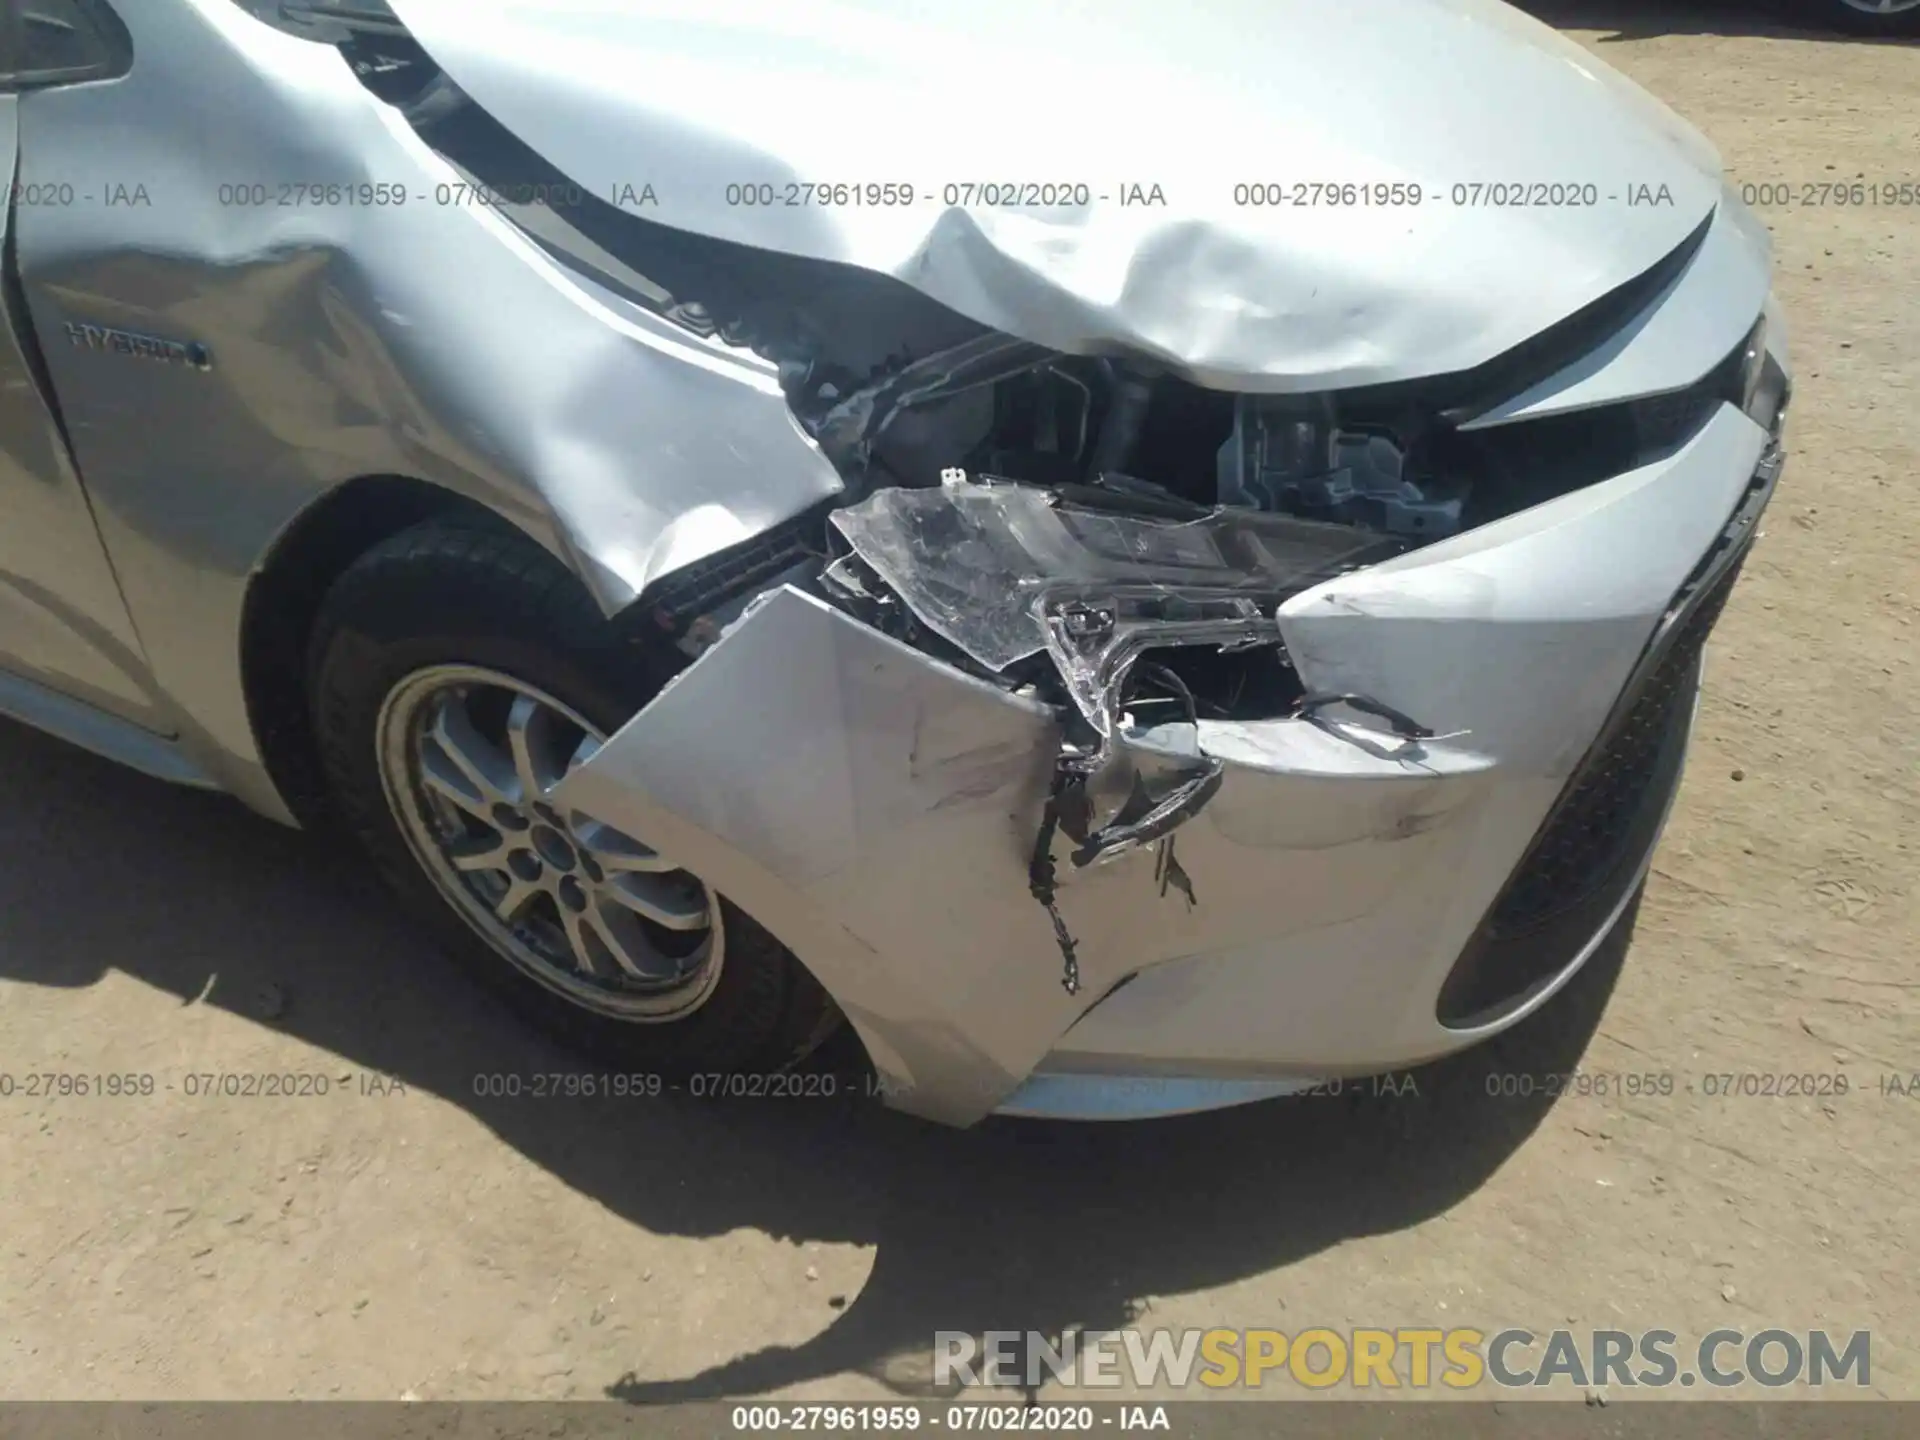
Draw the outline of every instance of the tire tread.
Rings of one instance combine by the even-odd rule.
[[[545,1030],[603,1061],[644,1064],[664,1073],[785,1069],[801,1060],[837,1028],[838,1011],[825,991],[767,930],[722,897],[727,953],[720,986],[705,1006],[684,1021],[659,1026],[624,1023],[578,1009],[512,969],[440,896],[415,862],[379,787],[370,719],[395,676],[368,692],[365,673],[404,644],[422,644],[422,631],[458,651],[462,635],[504,637],[523,646],[548,648],[558,670],[594,687],[601,715],[631,716],[657,691],[668,670],[638,647],[621,643],[577,578],[546,550],[518,531],[461,520],[431,519],[376,544],[342,573],[321,605],[307,653],[314,726],[337,814],[372,860],[382,879],[451,952]],[[650,1043],[697,1025],[698,1055]],[[535,676],[526,676],[574,705],[577,698]],[[713,1023],[717,1006],[727,1023]]]

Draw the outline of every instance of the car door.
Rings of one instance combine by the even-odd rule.
[[[64,339],[36,336],[17,280],[15,225],[24,207],[99,204],[81,176],[24,183],[21,177],[19,107],[34,89],[108,79],[124,66],[123,35],[98,0],[0,0],[0,237],[0,516],[0,709],[36,718],[48,689],[153,729],[155,706],[139,641],[70,455],[39,345]]]

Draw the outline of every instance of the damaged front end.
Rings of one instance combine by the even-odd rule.
[[[1060,910],[1056,834],[1066,835],[1075,870],[1153,847],[1156,889],[1197,899],[1174,836],[1218,794],[1226,767],[1199,742],[1202,721],[1301,721],[1388,764],[1421,761],[1435,728],[1365,689],[1313,687],[1294,665],[1280,628],[1280,607],[1301,593],[1673,454],[1724,403],[1751,410],[1764,388],[1766,340],[1762,321],[1698,383],[1670,393],[1477,432],[1471,420],[1525,385],[1510,356],[1475,373],[1330,396],[1212,393],[1138,363],[1051,354],[1014,338],[985,333],[920,359],[897,362],[859,388],[789,389],[798,414],[848,481],[849,500],[831,512],[817,593],[864,623],[957,667],[1055,708],[1062,724],[1028,865],[1028,890],[1049,916],[1069,996],[1082,989],[1078,942]],[[1705,242],[1709,221],[1648,275],[1537,340],[1523,359],[1537,371],[1670,284]],[[1123,736],[1182,726],[1183,742],[1144,749]]]
[[[897,1105],[962,1124],[1075,1070],[1262,1086],[1422,1059],[1457,1044],[1428,999],[1527,846],[1687,572],[1734,506],[1782,409],[1786,380],[1761,319],[1702,363],[1695,378],[1646,395],[1582,359],[1600,336],[1631,337],[1745,254],[1737,220],[1712,216],[1643,276],[1476,371],[1335,393],[1271,394],[1212,390],[1139,357],[1065,354],[975,325],[885,277],[703,241],[704,266],[660,285],[659,313],[775,365],[788,409],[845,484],[838,499],[649,586],[626,618],[672,638],[696,663],[571,783],[573,804],[650,837],[768,924],[821,978],[854,1022]],[[1150,992],[1179,1012],[1194,1004],[1178,979],[1243,949],[1266,953],[1288,935],[1306,988],[1341,992],[1323,1013],[1328,1042],[1251,1037],[1228,1058],[1191,1039],[1142,1061],[1098,1038]],[[682,241],[630,217],[620,231],[623,262],[666,275]],[[1499,1001],[1510,1018],[1560,981],[1578,959],[1547,951]],[[1378,1034],[1332,1022],[1380,1005]],[[1154,1018],[1125,1051],[1180,1032]],[[1483,418],[1518,395],[1532,408],[1493,425]],[[1404,996],[1387,962],[1412,955]]]
[[[570,783],[572,803],[648,835],[763,919],[819,974],[857,1026],[895,1104],[960,1124],[996,1108],[1047,1108],[1118,1076],[1151,1077],[1147,1110],[1198,1084],[1230,1097],[1427,1058],[1506,1023],[1548,994],[1588,952],[1548,948],[1508,968],[1470,1024],[1435,1009],[1448,973],[1604,725],[1642,651],[1744,498],[1777,437],[1787,381],[1761,321],[1691,385],[1476,429],[1490,394],[1459,379],[1323,397],[1223,395],[1129,362],[1052,354],[1003,336],[977,335],[854,384],[814,359],[787,363],[789,404],[847,483],[844,498],[741,559],[730,589],[702,570],[706,610],[652,590],[634,610],[677,636],[695,664]],[[1578,890],[1606,912],[1658,829],[1677,769],[1639,786],[1623,869]],[[1678,666],[1660,744],[1683,746],[1693,680]],[[1239,1017],[1229,992],[1256,984],[1272,991]],[[1226,965],[1245,970],[1215,997],[1207,977]]]
[[[1200,507],[1112,486],[1047,490],[1003,480],[975,481],[954,469],[932,490],[889,489],[833,514],[832,523],[851,551],[824,573],[824,589],[882,630],[912,641],[922,629],[970,663],[1055,701],[1066,719],[1030,867],[1031,893],[1048,911],[1064,960],[1063,986],[1070,995],[1081,989],[1075,943],[1057,908],[1052,837],[1059,828],[1076,842],[1071,861],[1080,868],[1158,843],[1158,876],[1194,902],[1193,887],[1174,851],[1173,831],[1203,808],[1220,787],[1224,764],[1195,750],[1150,779],[1118,741],[1120,730],[1172,707],[1175,719],[1197,728],[1201,704],[1171,657],[1188,648],[1268,670],[1266,689],[1288,678],[1275,612],[1284,598],[1405,549],[1400,542],[1333,525],[1253,512]],[[1339,696],[1293,695],[1293,713],[1314,714]],[[1410,740],[1429,734],[1416,723],[1388,712]],[[1044,654],[1046,669],[1027,664]]]
[[[838,154],[857,86],[815,88],[790,45],[729,86],[634,88],[615,62],[682,43],[693,79],[748,40],[640,6],[552,31],[532,11],[405,0],[393,8],[321,4],[357,77],[591,302],[745,378],[738,412],[700,408],[649,457],[690,481],[662,510],[750,516],[749,539],[674,548],[572,506],[559,519],[582,554],[631,545],[633,589],[599,593],[617,622],[688,657],[676,680],[562,785],[563,801],[653,845],[750,912],[803,960],[850,1016],[897,1105],[965,1124],[1060,1074],[1269,1080],[1371,1072],[1433,1056],[1514,1019],[1582,958],[1556,951],[1500,971],[1489,1006],[1441,1015],[1435,996],[1615,711],[1624,686],[1765,466],[1787,385],[1766,321],[1765,234],[1688,159],[1670,212],[1408,211],[1400,240],[1372,214],[1122,213],[745,209],[718,198],[810,181],[807,143]],[[1463,124],[1556,154],[1568,133],[1596,136],[1625,183],[1673,173],[1668,140],[1636,130],[1495,6],[1403,3],[1408,22],[1478,32],[1487,77],[1522,62],[1571,107],[1561,135],[1513,136],[1504,109],[1468,82],[1425,86],[1426,63],[1376,54],[1377,22],[1335,7],[1291,7],[1302,45],[1273,46],[1256,77],[1273,133],[1296,134],[1301,88],[1360,73],[1330,60],[1336,45],[1417,69],[1381,103],[1418,102],[1371,156],[1398,177],[1441,165]],[[763,505],[733,418],[751,412],[812,469]],[[1650,754],[1684,746],[1698,647],[1670,666]],[[1677,768],[1630,790],[1631,837],[1657,831]],[[868,112],[961,135],[949,118],[876,92]],[[1645,847],[1586,891],[1604,911]],[[628,156],[658,157],[657,196]],[[1009,34],[1028,16],[989,5]]]

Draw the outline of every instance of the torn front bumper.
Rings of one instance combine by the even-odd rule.
[[[792,587],[772,591],[563,785],[561,800],[653,843],[745,908],[790,946],[847,1012],[896,1106],[957,1124],[999,1109],[1135,1114],[1269,1093],[1305,1078],[1375,1072],[1447,1053],[1515,1022],[1562,983],[1619,912],[1559,921],[1595,931],[1517,968],[1484,967],[1464,1010],[1442,999],[1457,968],[1538,857],[1537,844],[1646,680],[1648,657],[1698,591],[1712,558],[1745,545],[1776,468],[1767,432],[1729,405],[1670,457],[1450,539],[1320,584],[1285,601],[1276,618],[1289,657],[1311,690],[1365,694],[1418,719],[1436,736],[1409,750],[1354,744],[1332,729],[1296,717],[1121,732],[1117,742],[1145,760],[1202,751],[1224,772],[1210,803],[1177,833],[1197,904],[1168,893],[1149,852],[1062,874],[1057,906],[1076,939],[1083,987],[1066,992],[1050,918],[1029,896],[1029,860],[1061,734],[1055,709],[951,667]],[[1623,841],[1637,879],[1676,779],[1685,726],[1661,732],[1641,794],[1660,803]],[[1689,712],[1695,659],[1661,673]]]

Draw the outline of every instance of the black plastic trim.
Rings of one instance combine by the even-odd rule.
[[[1705,241],[1718,213],[1717,206],[1674,248],[1652,266],[1508,350],[1466,370],[1338,391],[1336,397],[1342,417],[1387,412],[1410,406],[1438,415],[1449,426],[1458,426],[1523,393],[1591,353],[1623,327],[1686,270]]]
[[[831,500],[815,506],[752,537],[676,569],[649,584],[641,594],[615,617],[616,624],[635,639],[651,633],[680,636],[692,621],[764,585],[806,561],[825,557],[825,516]]]
[[[0,93],[24,94],[41,89],[116,79],[129,72],[134,58],[130,32],[105,0],[57,0],[86,25],[99,57],[87,65],[37,71],[15,70],[21,58],[27,10],[35,0],[0,0]]]
[[[1449,1028],[1470,1029],[1489,1024],[1521,1007],[1565,969],[1624,903],[1643,869],[1679,779],[1697,683],[1699,657],[1757,535],[1757,522],[1777,483],[1782,456],[1777,443],[1770,445],[1726,527],[1681,586],[1644,649],[1608,717],[1443,984],[1436,1006],[1436,1018]],[[1539,889],[1546,858],[1562,837],[1562,826],[1577,824],[1602,771],[1619,760],[1614,749],[1630,726],[1649,717],[1636,713],[1644,700],[1665,706],[1661,737],[1633,800],[1633,815],[1601,849],[1599,860],[1572,891],[1543,904]]]

